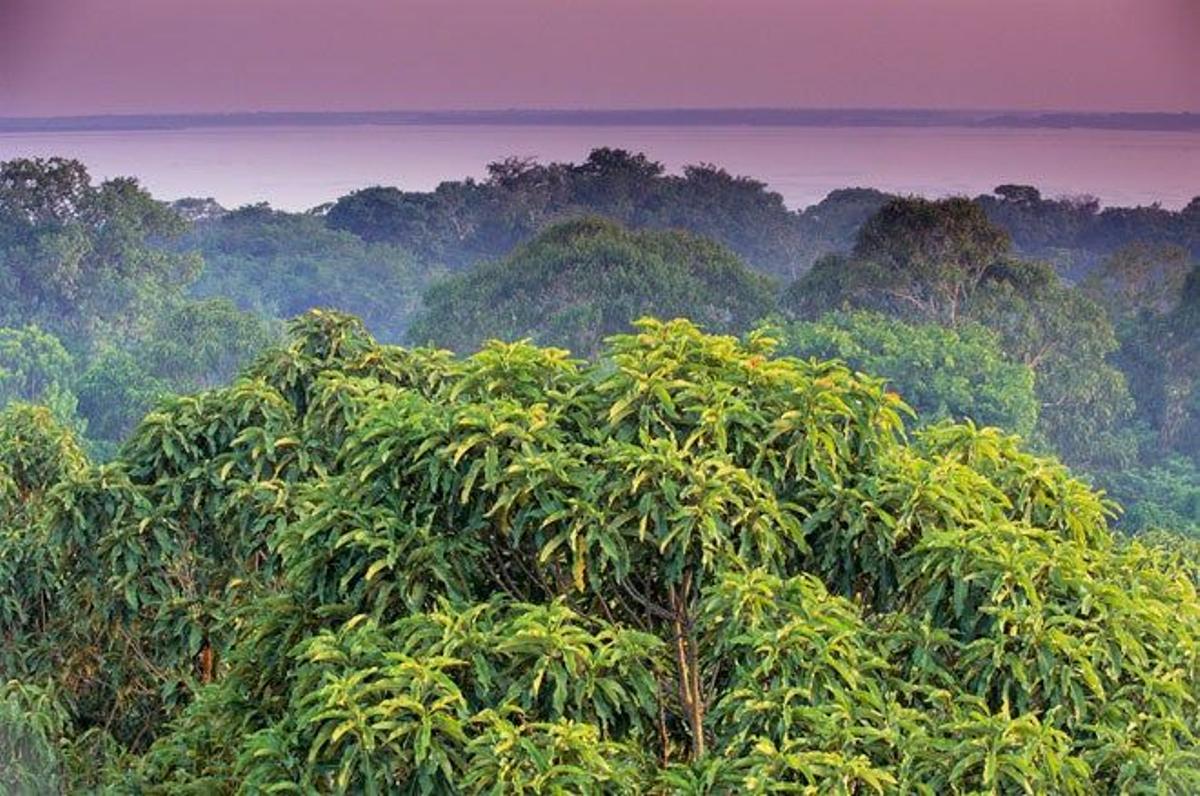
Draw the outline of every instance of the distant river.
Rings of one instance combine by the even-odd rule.
[[[365,186],[380,184],[427,191],[441,181],[484,176],[486,163],[511,155],[534,156],[543,161],[580,161],[595,146],[613,146],[644,152],[676,172],[684,164],[706,162],[764,181],[794,209],[808,206],[839,187],[868,186],[894,192],[933,195],[986,193],[1001,182],[1035,184],[1048,196],[1091,194],[1107,205],[1161,204],[1175,210],[1200,193],[1200,133],[1083,130],[915,128],[518,126],[352,126],[344,127],[258,127],[155,131],[0,134],[0,157],[64,155],[84,160],[97,177],[136,176],[158,197],[211,196],[227,207],[262,201],[287,210],[306,209]]]

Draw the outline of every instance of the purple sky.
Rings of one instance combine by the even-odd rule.
[[[0,115],[257,110],[343,110],[540,107],[904,107],[1200,111],[1200,0],[0,0]]]

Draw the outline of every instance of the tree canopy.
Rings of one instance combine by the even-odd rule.
[[[1009,232],[1021,255],[1052,260],[1061,274],[1073,280],[1083,280],[1102,262],[1126,246],[1142,244],[1180,246],[1196,258],[1200,255],[1200,196],[1181,211],[1171,211],[1157,205],[1133,207],[1103,207],[1094,196],[1045,197],[1033,185],[1000,185],[989,195],[982,195],[975,199],[992,221]]]
[[[1164,450],[1186,455],[1200,465],[1200,266],[1194,266],[1188,276],[1176,307],[1164,314],[1144,314],[1123,324],[1120,362],[1130,375],[1140,414],[1154,432],[1147,446],[1160,452]]]
[[[930,323],[907,323],[870,312],[826,313],[817,321],[789,323],[780,329],[781,351],[793,356],[843,361],[855,370],[887,378],[888,385],[928,423],[946,419],[971,420],[981,425],[998,427],[1029,438],[1033,433],[1038,420],[1039,403],[1034,390],[1034,372],[1027,366],[1007,359],[995,334],[981,325],[966,325],[956,329]]]
[[[0,564],[0,792],[207,793],[996,793],[1188,793],[1200,791],[1200,489],[1200,272],[1189,257],[1187,232],[1200,207],[1108,209],[1044,198],[1030,186],[1000,186],[990,200],[893,198],[869,189],[846,190],[795,214],[759,183],[701,164],[673,176],[644,155],[597,149],[583,164],[494,163],[485,182],[448,183],[429,195],[374,188],[307,215],[156,201],[129,179],[94,184],[83,165],[65,159],[0,163]],[[821,250],[835,250],[785,293],[761,271],[793,275]],[[381,345],[366,329],[455,349]],[[443,266],[466,269],[429,289],[415,324],[416,298]],[[355,307],[370,320],[308,307],[320,301]],[[284,337],[278,316],[303,311]]]
[[[514,157],[490,164],[486,181],[445,182],[429,194],[379,186],[356,191],[338,200],[328,211],[328,223],[335,229],[350,231],[367,241],[395,243],[411,250],[421,259],[457,268],[501,257],[554,223],[582,216],[601,215],[635,228],[679,228],[720,241],[761,271],[793,277],[802,272],[814,255],[799,215],[787,209],[780,196],[760,181],[733,175],[712,164],[687,165],[680,176],[667,174],[661,164],[640,153],[604,147],[593,150],[583,163],[542,163]]]
[[[1106,526],[1112,507],[1054,461],[1034,456],[997,430],[945,423],[907,434],[901,402],[879,381],[836,364],[776,357],[773,339],[708,336],[686,321],[642,321],[633,333],[612,338],[596,365],[524,343],[493,343],[467,358],[379,345],[352,318],[315,312],[294,323],[290,339],[227,387],[170,400],[148,415],[112,464],[91,466],[49,415],[21,409],[0,417],[0,439],[40,439],[36,445],[0,445],[0,480],[24,499],[0,503],[0,620],[5,718],[33,740],[39,765],[50,755],[71,786],[164,792],[382,792],[763,793],[785,788],[833,793],[1188,792],[1200,787],[1195,700],[1200,694],[1200,604],[1186,555],[1117,538]]]
[[[162,396],[224,383],[277,336],[268,319],[238,310],[229,300],[193,301],[188,293],[204,262],[182,243],[189,223],[167,204],[156,200],[129,177],[95,183],[82,162],[60,158],[13,160],[0,163],[0,407],[15,401],[47,404],[58,420],[86,434],[88,447],[95,453],[111,453],[144,413]]]
[[[77,161],[55,158],[0,162],[0,326],[18,328],[32,323],[56,335],[72,350],[84,350],[102,338],[128,339],[137,335],[158,305],[180,295],[199,269],[199,260],[192,255],[171,253],[157,244],[183,232],[185,223],[167,207],[150,196],[131,178],[117,178],[94,185],[85,167]]]
[[[799,318],[816,318],[830,307],[868,308],[906,320],[939,323],[953,327],[979,323],[995,332],[1007,357],[1034,370],[1042,436],[1069,461],[1088,466],[1113,464],[1131,444],[1120,438],[1133,406],[1122,373],[1107,360],[1119,347],[1113,325],[1102,308],[1062,280],[1049,265],[1015,258],[1008,235],[989,221],[979,205],[960,198],[937,201],[916,198],[893,199],[863,226],[852,254],[825,258],[790,288],[784,306]]]
[[[1118,249],[1089,274],[1081,286],[1117,318],[1144,312],[1160,315],[1173,310],[1181,302],[1186,281],[1193,268],[1193,259],[1185,248],[1171,244],[1152,244],[1139,242],[1126,245]]]
[[[930,323],[946,326],[945,345],[980,324],[998,338],[1005,365],[1033,370],[1038,408],[1032,444],[1057,453],[1133,504],[1133,484],[1153,492],[1151,472],[1175,471],[1174,457],[1200,467],[1193,344],[1186,287],[1194,262],[1199,202],[1177,212],[1156,208],[1101,208],[1093,199],[1047,199],[1033,186],[1001,185],[989,196],[939,202],[891,196],[869,188],[839,189],[811,208],[792,212],[761,183],[704,163],[671,174],[647,155],[602,147],[577,164],[512,158],[492,164],[484,181],[447,182],[430,194],[371,188],[307,213],[282,213],[263,205],[228,211],[209,198],[160,203],[127,177],[95,183],[82,163],[65,159],[15,160],[0,165],[0,337],[0,404],[21,400],[48,404],[57,419],[81,431],[92,454],[110,457],[140,418],[165,396],[220,384],[274,340],[280,319],[323,305],[358,313],[384,341],[433,341],[469,351],[490,337],[529,337],[594,356],[601,340],[643,313],[691,316],[713,331],[745,332],[776,308],[776,293],[733,269],[730,283],[696,277],[695,264],[738,258],[752,269],[790,276],[807,272],[781,301],[785,313],[813,324],[844,307],[877,310],[923,341],[940,334]],[[963,400],[963,391],[935,378],[949,393],[904,391],[929,417],[945,411],[1026,434],[1028,413]],[[602,213],[626,230],[582,235],[579,252],[555,251],[540,236],[564,223],[587,229],[587,213]],[[455,302],[453,325],[420,310],[422,296],[446,269],[462,277],[429,292],[443,310]],[[979,394],[1011,396],[1005,368],[985,368],[1001,382],[979,384]],[[605,252],[614,256],[581,279],[569,269]],[[868,365],[894,378],[901,357]],[[513,267],[544,276],[542,284],[522,284]],[[662,228],[680,228],[717,242],[702,243]],[[1172,512],[1147,505],[1124,519]],[[407,337],[413,315],[423,315],[417,336]],[[854,330],[869,337],[883,322]]]
[[[769,280],[751,271],[731,252],[715,242],[679,231],[630,230],[603,219],[582,219],[554,225],[507,257],[436,285],[427,293],[423,312],[414,322],[408,338],[420,344],[432,343],[461,351],[472,351],[489,338],[530,338],[541,344],[560,346],[585,357],[597,353],[604,337],[628,329],[631,321],[645,314],[690,318],[716,331],[744,331],[773,307],[775,289]]]
[[[179,249],[198,252],[205,266],[190,291],[194,297],[232,299],[239,308],[274,319],[287,319],[315,307],[335,307],[363,318],[384,339],[395,343],[403,339],[412,312],[418,308],[422,291],[439,268],[418,261],[409,252],[389,243],[364,241],[350,233],[334,229],[319,215],[277,212],[265,206],[250,206],[228,212],[210,213],[176,244]]]

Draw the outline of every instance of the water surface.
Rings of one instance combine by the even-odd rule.
[[[512,155],[579,162],[595,146],[615,146],[645,152],[674,172],[687,163],[710,162],[765,182],[794,209],[810,205],[838,187],[869,186],[900,193],[978,195],[1006,182],[1036,184],[1048,196],[1090,194],[1108,205],[1160,204],[1176,210],[1200,193],[1200,133],[1090,130],[927,128],[686,127],[604,126],[397,125],[0,134],[0,158],[59,155],[83,159],[97,177],[136,176],[158,197],[211,196],[227,207],[264,200],[281,209],[304,210],[370,184],[396,185],[409,190],[429,190],[444,180],[484,176],[486,163]]]

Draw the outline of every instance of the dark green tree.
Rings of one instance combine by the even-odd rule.
[[[94,185],[82,163],[55,158],[0,162],[0,326],[19,327],[33,323],[59,337],[72,351],[85,351],[103,339],[130,340],[142,333],[163,301],[181,294],[200,268],[197,257],[170,252],[158,244],[183,232],[186,223],[164,204],[155,200],[132,179],[118,178]]]
[[[56,337],[33,325],[18,329],[0,328],[0,408],[14,401],[47,405],[59,422],[78,425],[77,400],[75,389],[77,376],[75,360]]]
[[[403,337],[411,313],[419,306],[421,292],[437,269],[418,263],[410,253],[390,243],[366,242],[347,232],[331,229],[320,216],[279,212],[264,206],[248,206],[196,224],[194,230],[177,243],[178,249],[197,251],[204,259],[204,269],[190,293],[199,298],[225,298],[234,301],[240,309],[277,319],[292,317],[315,307],[336,307],[365,318],[384,340],[397,341]]]
[[[1179,305],[1187,278],[1195,266],[1187,249],[1171,244],[1158,244],[1132,243],[1118,249],[1091,272],[1082,284],[1083,289],[1099,303],[1106,307],[1114,319],[1135,315],[1142,312],[1159,315],[1169,312]]]
[[[844,306],[871,309],[903,319],[944,324],[953,327],[979,322],[996,333],[1007,358],[1033,370],[1039,403],[1039,434],[1068,460],[1079,465],[1104,466],[1130,460],[1137,450],[1125,427],[1133,406],[1122,374],[1107,360],[1117,347],[1116,335],[1105,311],[1081,292],[1063,282],[1049,265],[1014,258],[1007,234],[988,220],[978,205],[962,198],[935,202],[911,197],[891,201],[863,227],[851,255],[826,257],[789,289],[784,306],[800,318],[817,318],[828,309]]]
[[[408,338],[421,344],[431,343],[461,351],[472,350],[489,338],[531,338],[542,344],[562,346],[583,357],[597,353],[604,337],[628,329],[630,322],[644,314],[690,317],[716,331],[743,331],[773,307],[773,287],[767,279],[750,271],[727,249],[711,241],[681,232],[632,231],[604,219],[584,219],[555,225],[505,259],[449,279],[429,290],[424,311],[414,323]]]

